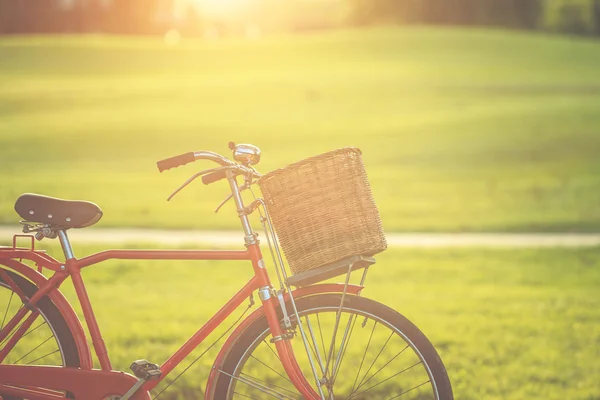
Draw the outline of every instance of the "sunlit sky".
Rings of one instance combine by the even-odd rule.
[[[256,0],[183,0],[183,1],[194,5],[201,9],[204,15],[215,16],[225,16],[238,13],[244,10],[253,3],[256,3]]]
[[[193,4],[203,11],[203,15],[216,16],[225,16],[243,12],[254,5],[260,2],[260,0],[178,0],[185,4]],[[291,3],[335,3],[340,1],[338,0],[278,0],[282,2],[287,1]]]

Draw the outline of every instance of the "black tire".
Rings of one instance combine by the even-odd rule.
[[[57,307],[46,295],[37,304],[40,314],[26,333],[28,342],[19,347],[26,340],[24,335],[23,340],[18,342],[3,362],[9,364],[22,364],[55,365],[70,367],[80,367],[80,361],[75,340],[64,318]],[[22,305],[21,301],[18,296],[0,274],[0,326],[3,326]],[[3,268],[3,270],[22,291],[30,299],[38,288],[32,282],[13,272]],[[1,396],[0,392],[0,399],[7,400],[19,400],[13,397]],[[55,347],[55,353],[44,356]],[[6,341],[0,344],[0,350],[6,345]],[[30,352],[27,356],[23,357],[23,353]],[[70,397],[68,393],[65,397]],[[14,357],[10,356],[17,353]]]
[[[453,396],[450,382],[445,367],[433,346],[418,328],[398,312],[382,304],[363,297],[347,295],[345,299],[337,335],[334,342],[336,350],[332,358],[331,365],[335,364],[334,360],[340,352],[336,345],[342,342],[344,332],[348,333],[345,350],[341,351],[340,368],[332,377],[331,394],[327,384],[322,387],[327,398],[376,399],[423,399],[452,400]],[[273,345],[269,343],[270,336],[267,320],[264,316],[246,328],[233,345],[221,365],[214,366],[219,372],[214,387],[213,400],[240,398],[273,398],[263,391],[267,387],[285,398],[302,398],[288,380],[275,354]],[[324,294],[297,299],[296,304],[310,343],[312,335],[311,353],[316,361],[319,353],[327,353],[325,342],[333,340],[333,328],[329,339],[325,339],[327,332],[326,323],[321,320],[327,318],[333,327],[336,313],[341,301],[341,294]],[[311,372],[301,338],[299,332],[292,341],[296,357],[308,381],[316,388],[315,381]],[[380,348],[378,356],[376,350],[370,356],[366,356],[371,345],[375,350]],[[389,367],[395,373],[387,372],[374,379],[382,371]],[[402,348],[393,358],[388,354],[393,347],[391,354]],[[322,335],[315,335],[317,323]],[[362,356],[362,344],[367,344]],[[398,366],[401,360],[407,367]],[[293,326],[298,327],[293,317]],[[254,372],[261,367],[263,372]],[[317,369],[328,370],[317,365]],[[291,311],[291,303],[286,308]],[[383,353],[389,344],[388,352]],[[361,350],[356,353],[355,346]],[[358,333],[353,337],[356,328]],[[257,390],[257,385],[263,389]]]

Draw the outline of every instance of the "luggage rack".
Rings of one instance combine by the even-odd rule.
[[[33,235],[15,234],[13,237],[12,246],[0,246],[0,259],[13,259],[21,261],[25,259],[31,260],[35,263],[36,267],[31,267],[42,273],[42,265],[36,261],[41,260],[53,260],[47,255],[46,250],[35,249],[35,238]],[[18,247],[16,242],[20,239],[30,239],[29,247]]]
[[[0,251],[5,251],[9,250],[12,251],[23,250],[41,252],[45,252],[45,250],[36,250],[35,247],[35,239],[33,235],[15,234],[12,241],[12,246],[0,246]],[[21,247],[17,246],[17,242],[19,238],[25,238],[30,239],[30,245],[27,247]]]
[[[375,263],[375,258],[361,255],[344,258],[335,262],[313,269],[308,270],[300,273],[295,274],[287,279],[286,283],[291,286],[305,286],[353,271],[359,269],[368,267]],[[348,271],[350,264],[352,267],[350,271]]]

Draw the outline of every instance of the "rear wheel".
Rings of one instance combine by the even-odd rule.
[[[395,310],[369,299],[357,296],[347,295],[342,308],[337,335],[333,334],[337,314],[341,300],[341,294],[324,294],[298,299],[296,303],[309,343],[311,355],[315,363],[326,399],[421,399],[452,400],[453,396],[449,379],[443,363],[431,343],[413,324]],[[261,318],[248,327],[234,344],[221,365],[216,367],[219,371],[215,384],[214,399],[264,399],[268,398],[297,399],[301,396],[283,370],[274,346],[270,341],[270,333],[266,318]],[[298,333],[291,343],[297,360],[307,380],[316,388],[304,346]]]
[[[38,289],[32,282],[9,270],[0,268],[4,274],[0,274],[0,334],[7,337],[0,341],[0,363],[6,364],[64,366],[71,367],[80,367],[80,361],[74,338],[64,318],[54,303],[46,296],[40,300],[32,310],[28,310],[24,317],[13,329],[9,329],[9,324],[15,315],[26,308],[18,293],[20,291],[29,299]],[[2,396],[0,388],[0,399],[7,400],[19,400],[13,397]],[[15,343],[14,338],[20,338]]]

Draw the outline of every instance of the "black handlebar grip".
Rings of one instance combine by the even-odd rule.
[[[207,175],[202,176],[202,182],[206,185],[208,185],[218,181],[222,179],[226,178],[226,170],[220,170],[211,173],[205,174]]]
[[[189,163],[195,161],[195,157],[193,152],[186,153],[166,159],[157,162],[157,165],[160,172]]]

